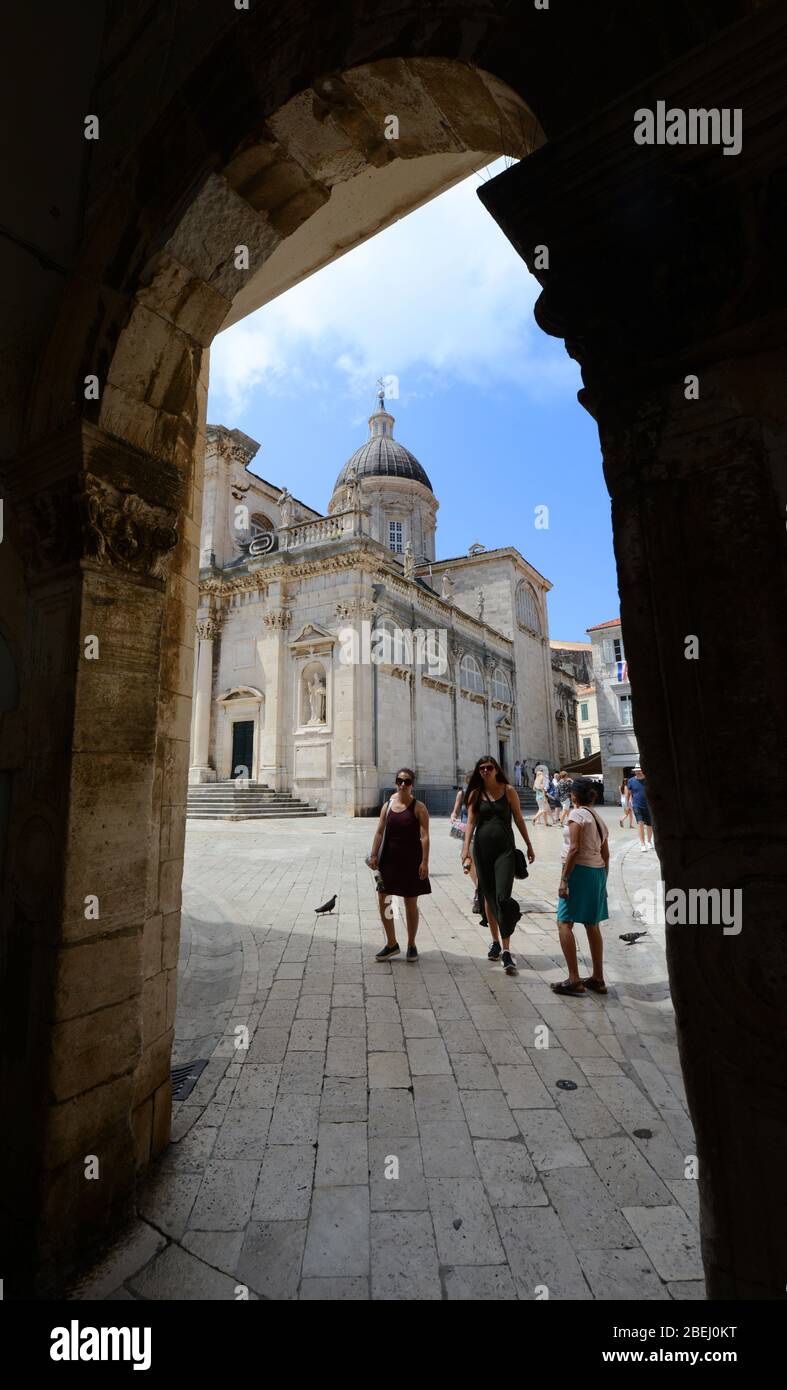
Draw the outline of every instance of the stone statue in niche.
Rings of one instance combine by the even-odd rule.
[[[319,672],[315,672],[307,687],[310,710],[309,724],[325,724],[326,687]]]
[[[454,599],[454,584],[448,572],[445,572],[442,577],[442,581],[441,596],[444,601],[452,603]]]
[[[404,549],[403,562],[403,574],[406,579],[413,579],[415,567],[413,551],[411,543],[409,539]]]
[[[484,610],[485,602],[483,589],[482,588],[478,590],[477,603],[477,612],[478,620],[482,622],[484,621]]]

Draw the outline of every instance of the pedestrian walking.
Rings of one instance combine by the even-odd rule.
[[[557,792],[561,810],[560,811],[559,822],[561,826],[565,824],[572,806],[571,800],[572,778],[563,770],[558,774],[557,787]]]
[[[628,781],[627,785],[640,839],[640,851],[645,852],[651,848],[653,834],[651,814],[648,801],[645,782],[645,776],[641,766],[637,765],[634,770],[634,775]]]
[[[516,760],[514,767],[514,781],[516,789],[522,787],[522,765],[520,760]]]
[[[489,754],[479,759],[469,781],[467,794],[468,820],[462,852],[463,867],[468,873],[471,860],[470,845],[478,877],[480,899],[485,903],[487,920],[493,940],[487,957],[493,961],[502,960],[506,975],[514,975],[518,972],[510,948],[510,939],[521,913],[518,902],[512,895],[516,864],[513,825],[514,821],[526,844],[528,862],[533,863],[535,856],[523,817],[517,792],[508,782],[499,764]]]
[[[533,786],[537,804],[537,811],[533,819],[533,825],[538,824],[542,816],[544,825],[551,825],[547,796],[547,778],[542,768],[536,770]]]
[[[597,793],[590,779],[578,778],[572,782],[572,808],[563,832],[562,872],[558,892],[557,922],[561,948],[568,968],[568,980],[550,985],[554,993],[564,995],[582,995],[588,990],[601,994],[607,994],[603,971],[603,939],[599,923],[608,919],[607,878],[609,863],[608,834],[606,824],[593,808]],[[585,925],[592,962],[592,975],[583,979],[579,977],[576,945],[573,929],[576,921]]]
[[[634,812],[630,795],[625,774],[619,788],[620,802],[623,815],[619,822],[620,827],[624,828],[624,822],[628,821],[628,828],[635,828]]]
[[[428,873],[430,843],[428,813],[423,803],[415,798],[413,791],[415,778],[411,768],[401,768],[396,775],[396,792],[382,808],[368,862],[371,868],[378,871],[378,905],[387,943],[376,955],[376,960],[384,962],[400,952],[394,926],[391,900],[394,895],[404,899],[408,943],[405,959],[410,963],[417,962],[416,936],[419,920],[418,897],[431,892]]]
[[[555,776],[553,775],[549,780],[547,791],[547,799],[552,823],[557,824],[559,819],[560,805]]]
[[[468,819],[467,802],[467,789],[459,786],[457,792],[451,817],[450,835],[464,842],[464,837]],[[484,928],[488,925],[484,910],[484,905],[479,901],[478,880],[474,864],[471,859],[469,874],[475,889],[471,910],[475,914],[481,916],[481,924]]]

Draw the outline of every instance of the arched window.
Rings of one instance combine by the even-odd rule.
[[[515,606],[517,622],[522,626],[538,634],[542,633],[542,628],[538,602],[534,591],[531,585],[524,580],[519,583],[516,592]]]
[[[493,697],[501,702],[512,703],[512,698],[511,689],[508,677],[501,667],[497,667],[493,673],[492,684]]]
[[[479,693],[484,693],[484,680],[478,662],[471,654],[465,654],[462,658],[460,665],[460,683],[462,688]]]
[[[250,524],[252,540],[268,532],[274,532],[276,528],[270,518],[263,514],[257,513],[252,515]]]

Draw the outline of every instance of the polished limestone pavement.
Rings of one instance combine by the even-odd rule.
[[[513,979],[485,958],[490,939],[470,913],[471,891],[445,820],[432,821],[431,896],[422,899],[418,965],[374,962],[382,940],[371,873],[364,864],[375,822],[332,818],[309,822],[189,823],[174,1065],[205,1061],[195,1087],[173,1106],[172,1142],[140,1188],[136,1222],[71,1294],[74,1298],[203,1299],[704,1299],[693,1138],[681,1080],[665,963],[663,926],[653,923],[633,946],[618,936],[644,927],[633,915],[639,889],[657,890],[660,871],[655,851],[640,852],[636,832],[619,830],[615,808],[605,808],[611,844],[610,919],[605,929],[607,997],[558,998],[548,984],[565,976],[554,923],[562,831],[530,826],[537,857],[527,880],[515,885],[524,914],[512,942],[520,973]],[[337,893],[336,912],[319,918],[313,909]],[[589,969],[584,929],[577,936]]]

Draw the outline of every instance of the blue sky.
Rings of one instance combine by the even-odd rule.
[[[242,430],[262,443],[253,470],[320,511],[326,509],[337,472],[368,435],[367,417],[375,406],[377,376],[397,378],[399,396],[386,402],[396,418],[394,434],[425,467],[438,500],[437,557],[463,554],[475,540],[488,546],[513,545],[554,584],[549,597],[550,636],[565,640],[586,640],[586,627],[616,616],[619,608],[608,502],[595,423],[575,399],[582,380],[560,341],[542,334],[532,317],[539,286],[476,196],[483,176],[474,175],[219,336],[212,347],[208,420]],[[535,527],[535,508],[549,507],[549,529]]]

